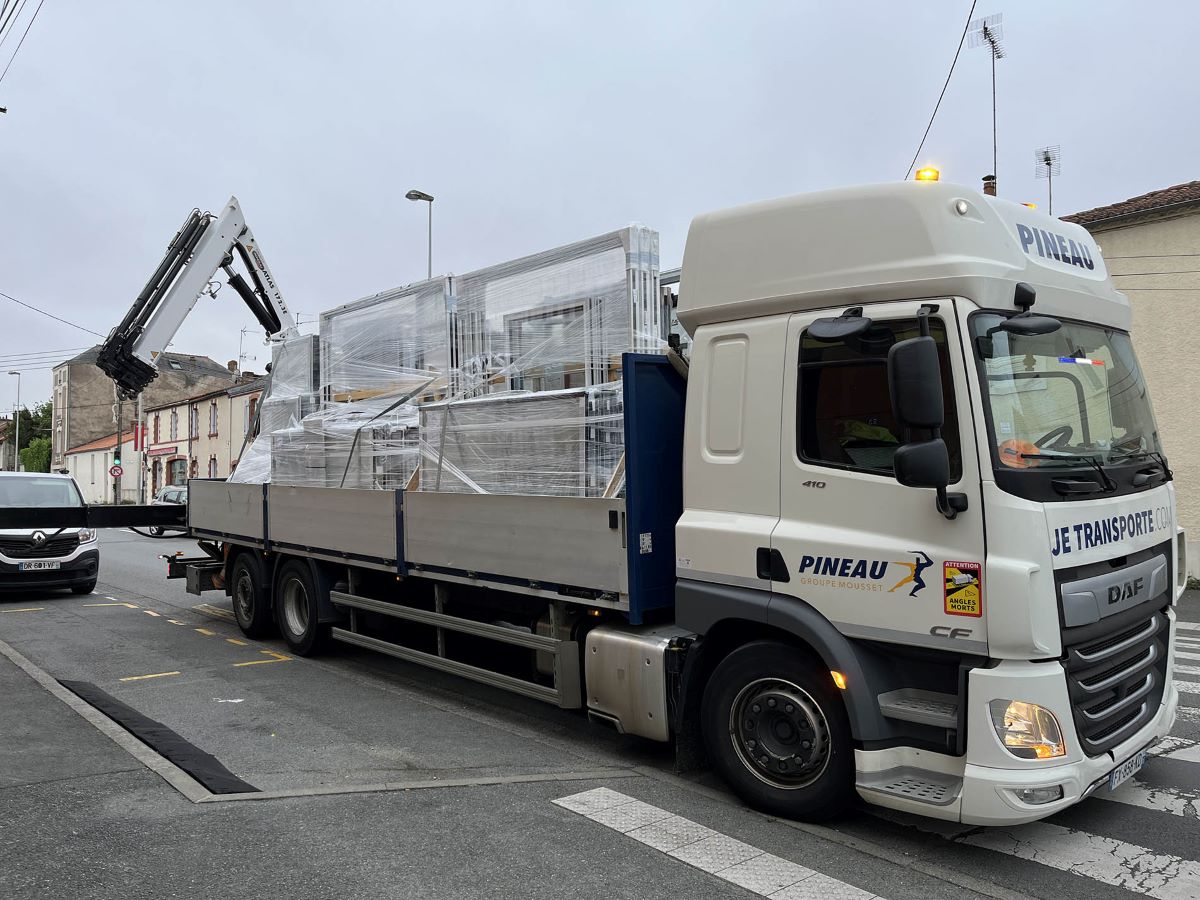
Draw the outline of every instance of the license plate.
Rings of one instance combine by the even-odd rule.
[[[59,570],[61,565],[60,561],[31,561],[19,563],[19,571],[32,571]]]
[[[1142,750],[1110,772],[1109,777],[1109,791],[1114,790],[1143,768],[1147,759],[1148,751]]]

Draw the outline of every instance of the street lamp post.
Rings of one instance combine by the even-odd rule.
[[[431,195],[416,189],[412,189],[405,194],[407,200],[414,201],[426,201],[428,204],[428,225],[427,248],[428,257],[427,274],[428,279],[432,279],[432,204],[435,198]]]
[[[17,377],[17,390],[16,405],[14,414],[15,424],[14,455],[14,471],[20,471],[19,443],[20,431],[20,397],[21,375],[20,371],[12,370],[7,373]]]

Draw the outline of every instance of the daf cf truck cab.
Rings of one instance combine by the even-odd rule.
[[[741,793],[764,807],[803,815],[831,800],[821,783],[840,766],[868,802],[981,825],[1037,819],[1129,778],[1173,724],[1178,696],[1172,684],[1173,606],[1185,583],[1182,531],[1177,527],[1171,475],[1130,337],[1131,305],[1109,282],[1100,250],[1084,228],[951,184],[911,183],[831,191],[699,216],[688,233],[677,316],[693,338],[684,442],[684,511],[677,527],[676,624],[700,636],[688,655],[692,675],[707,686],[697,705],[710,758]],[[797,642],[810,654],[806,660],[787,650]]]

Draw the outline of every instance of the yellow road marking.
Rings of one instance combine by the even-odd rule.
[[[231,611],[218,608],[206,603],[193,606],[193,609],[203,614],[229,621],[236,621],[234,615]]]
[[[261,664],[266,664],[283,661],[291,661],[291,657],[268,650],[261,650],[263,654],[273,657],[272,659],[251,661],[234,664],[234,667],[242,667]]]
[[[194,630],[199,633],[206,636],[215,636],[216,633],[208,629],[204,628],[195,628]]]
[[[151,610],[143,610],[146,614],[155,617],[161,617],[161,614]]]
[[[0,612],[9,613],[19,612],[40,611],[44,610],[46,608],[38,607],[33,608],[20,608],[8,609],[0,610]]]
[[[244,641],[232,638],[226,638],[225,640],[230,643],[235,645],[242,646],[248,646],[248,643]]]
[[[116,605],[123,605],[129,608],[139,608],[138,605],[130,603],[126,601],[121,601],[117,598],[111,596],[105,595],[106,600],[114,601]]]
[[[180,671],[169,671],[171,672],[166,672],[126,677],[118,679],[122,682],[126,682],[172,676],[180,675]]]

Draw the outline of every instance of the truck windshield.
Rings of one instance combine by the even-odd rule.
[[[78,507],[82,505],[80,495],[73,482],[67,478],[9,476],[0,478],[0,507],[49,508]]]
[[[1116,463],[1124,459],[1144,459],[1162,450],[1145,383],[1128,334],[1098,326],[1064,321],[1061,329],[1050,334],[1027,336],[992,330],[1005,320],[1003,315],[982,312],[970,320],[994,436],[994,458],[998,467],[1007,470]]]

